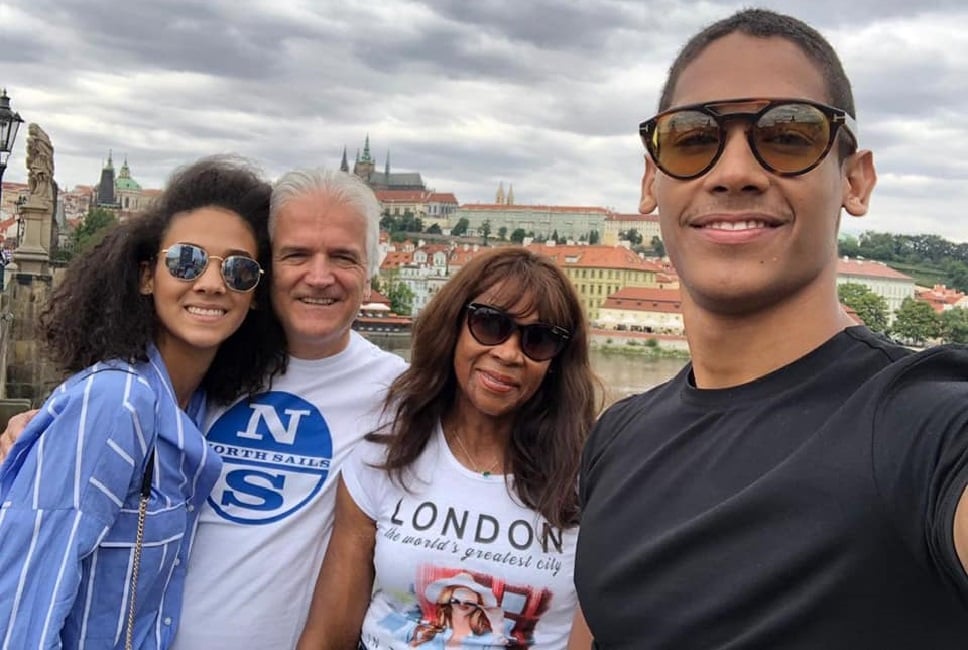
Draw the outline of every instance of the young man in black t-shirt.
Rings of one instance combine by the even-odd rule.
[[[799,20],[762,10],[745,10],[704,30],[687,44],[670,70],[656,116],[640,125],[647,152],[640,210],[647,214],[658,207],[664,245],[681,278],[683,313],[693,361],[675,379],[649,392],[620,402],[603,415],[585,450],[581,479],[583,511],[575,577],[583,613],[599,647],[632,649],[797,648],[953,648],[968,645],[966,484],[968,472],[968,352],[942,347],[915,355],[853,324],[842,311],[836,291],[837,237],[842,210],[855,217],[865,215],[876,178],[871,151],[860,149],[850,84],[833,49],[822,36]]]

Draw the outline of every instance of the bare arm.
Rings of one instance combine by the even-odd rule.
[[[568,642],[567,650],[590,650],[593,642],[593,637],[583,615],[580,604],[576,609]]]
[[[954,524],[954,539],[956,551],[963,567],[966,572],[968,572],[968,486],[961,496],[955,513]]]
[[[16,440],[33,417],[38,413],[38,409],[33,409],[11,416],[2,434],[0,434],[0,464],[5,459]]]
[[[376,538],[376,524],[359,509],[340,478],[338,487],[333,531],[316,584],[307,622],[297,645],[297,650],[357,650],[363,618],[369,605],[374,578],[373,557]]]

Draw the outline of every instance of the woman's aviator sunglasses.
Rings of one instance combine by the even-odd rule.
[[[220,261],[220,273],[227,287],[231,290],[239,292],[250,292],[258,285],[261,276],[264,272],[257,260],[244,255],[230,255],[225,258],[209,254],[205,249],[193,244],[178,243],[161,251],[166,268],[174,278],[185,281],[194,281],[204,273],[211,259]]]
[[[640,124],[639,132],[648,153],[659,169],[668,176],[682,180],[697,178],[712,169],[724,151],[727,137],[727,121],[742,118],[750,123],[746,135],[752,154],[765,169],[780,176],[795,176],[806,173],[818,166],[829,152],[841,126],[848,135],[855,149],[857,145],[857,128],[855,120],[843,110],[820,103],[799,99],[754,99],[747,98],[720,101],[676,107],[663,112]],[[758,110],[741,112],[720,110],[735,105],[759,106]]]
[[[570,337],[569,331],[562,327],[541,323],[535,323],[523,325],[516,323],[509,314],[496,308],[476,303],[467,304],[467,326],[474,339],[479,343],[486,346],[500,345],[509,339],[516,330],[520,332],[519,344],[523,353],[529,358],[535,361],[543,361],[550,360],[563,350]]]

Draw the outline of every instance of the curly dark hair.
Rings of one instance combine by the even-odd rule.
[[[152,296],[139,293],[142,265],[155,259],[166,231],[175,215],[204,207],[218,207],[234,212],[248,224],[256,237],[259,260],[268,275],[270,256],[267,225],[271,186],[241,158],[213,155],[175,171],[163,192],[145,212],[113,227],[93,249],[75,257],[40,316],[41,332],[53,360],[67,372],[76,372],[101,360],[120,359],[130,362],[147,360],[147,346],[157,338],[158,326]],[[239,329],[221,344],[201,383],[210,401],[226,404],[242,394],[260,391],[266,378],[286,368],[286,343],[270,305],[267,277],[256,287],[253,304]]]
[[[382,467],[402,482],[403,471],[421,455],[439,423],[456,403],[458,385],[453,365],[456,344],[465,324],[467,303],[495,287],[499,289],[493,300],[495,306],[507,310],[517,305],[520,317],[535,310],[540,321],[567,328],[572,334],[564,350],[553,360],[536,394],[516,412],[509,444],[507,467],[514,478],[512,487],[523,504],[542,515],[550,524],[564,528],[578,524],[577,477],[582,446],[600,407],[598,395],[599,383],[590,366],[587,323],[574,287],[554,261],[521,247],[504,247],[476,255],[435,295],[414,323],[410,366],[392,383],[385,401],[384,411],[394,416],[387,432],[370,433],[368,439],[388,444],[387,459]]]

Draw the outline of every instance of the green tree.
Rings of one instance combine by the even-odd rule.
[[[651,242],[651,247],[655,255],[660,258],[665,256],[665,250],[663,242],[659,236],[653,236]]]
[[[840,256],[855,257],[861,254],[857,237],[844,233],[840,235],[838,242],[838,251]]]
[[[466,234],[469,224],[468,218],[461,217],[458,221],[456,225],[451,229],[451,235],[456,236],[461,236]]]
[[[498,230],[498,238],[503,241],[507,240],[508,230],[506,226],[501,226]]]
[[[101,208],[94,208],[88,212],[83,221],[75,230],[73,234],[73,247],[75,255],[90,249],[101,241],[108,230],[117,224],[117,218],[111,211]]]
[[[942,312],[940,318],[940,327],[942,340],[947,343],[968,343],[968,309],[954,308]]]
[[[525,230],[521,228],[518,228],[511,232],[510,241],[516,243],[521,244],[526,236]]]
[[[440,227],[436,222],[426,229],[426,233],[439,235],[443,233],[442,232]]]
[[[481,224],[479,231],[483,239],[483,245],[487,247],[489,236],[491,232],[491,224],[489,218]]]
[[[904,299],[901,307],[897,310],[892,330],[892,334],[904,341],[918,345],[925,343],[929,339],[936,338],[940,332],[940,320],[932,307],[927,303],[909,297]]]
[[[593,228],[588,235],[588,243],[591,245],[596,245],[600,243],[600,235],[598,231]]]
[[[889,309],[886,300],[881,296],[875,293],[867,286],[856,283],[846,283],[838,286],[838,294],[840,301],[855,311],[869,329],[879,332],[886,332],[888,327],[888,313]]]
[[[964,262],[956,260],[948,260],[943,266],[945,273],[945,281],[948,286],[963,291],[968,291],[968,265]]]
[[[395,314],[407,315],[411,314],[414,295],[410,287],[403,283],[397,282],[391,288],[388,297],[391,303],[391,309]]]
[[[619,238],[630,242],[633,246],[641,244],[643,237],[636,229],[632,228],[627,231],[619,232]]]

